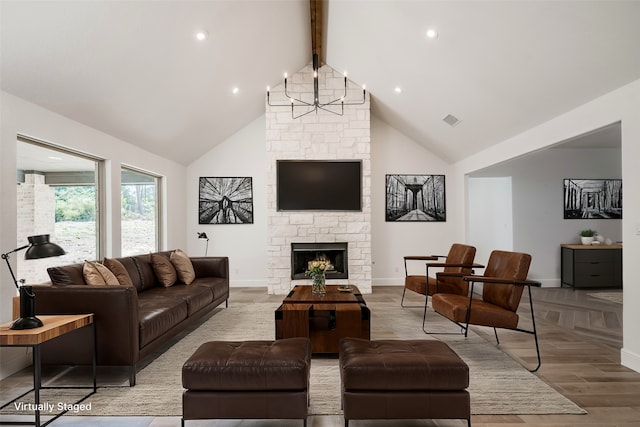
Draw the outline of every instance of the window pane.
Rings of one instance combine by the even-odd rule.
[[[49,280],[46,268],[54,266],[99,259],[98,246],[97,183],[99,161],[91,159],[69,152],[20,138],[17,143],[17,248],[28,243],[28,236],[44,234],[50,234],[50,241],[59,245],[67,252],[64,256],[32,260],[24,260],[24,250],[14,254],[17,261],[17,279],[23,278],[27,284],[41,283]]]
[[[158,224],[157,177],[127,168],[121,168],[121,204],[122,256],[128,256],[158,251]]]

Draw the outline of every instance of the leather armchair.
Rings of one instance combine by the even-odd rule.
[[[537,371],[541,365],[541,361],[533,308],[533,301],[531,295],[531,286],[540,286],[539,282],[527,280],[527,276],[532,257],[528,254],[495,250],[491,254],[483,276],[470,275],[462,278],[465,282],[471,283],[471,291],[468,296],[451,293],[436,293],[432,299],[432,304],[435,311],[458,325],[463,329],[465,337],[468,333],[469,325],[476,325],[493,327],[497,342],[499,344],[497,328],[509,329],[534,335],[538,364],[531,372]],[[532,330],[518,328],[519,318],[517,312],[525,286],[528,291],[532,322]],[[483,283],[482,298],[474,297],[474,283]]]
[[[476,248],[472,246],[454,243],[446,256],[437,255],[425,256],[404,256],[405,270],[405,282],[400,306],[405,307],[404,302],[405,294],[407,289],[425,296],[423,320],[423,329],[425,333],[426,313],[429,297],[440,292],[467,296],[469,284],[462,278],[473,273],[473,268],[482,268],[481,264],[473,264]],[[426,275],[409,275],[407,261],[426,261]],[[429,269],[441,269],[440,272],[430,275]],[[439,258],[444,260],[438,262]]]

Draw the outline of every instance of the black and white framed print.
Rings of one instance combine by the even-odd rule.
[[[253,224],[253,212],[252,177],[200,177],[199,182],[199,224]]]
[[[564,179],[564,219],[622,219],[622,179]]]
[[[441,222],[446,221],[445,188],[445,175],[415,175],[387,174],[386,179],[386,204],[385,221],[390,222]]]

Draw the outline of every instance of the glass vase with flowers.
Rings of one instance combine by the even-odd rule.
[[[308,262],[308,270],[304,274],[312,279],[312,294],[319,295],[326,295],[326,277],[325,272],[333,269],[333,267],[329,261],[325,260],[316,260]]]

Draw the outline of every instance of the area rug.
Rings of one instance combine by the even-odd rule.
[[[620,304],[623,304],[623,294],[621,290],[617,292],[594,292],[586,294],[591,297],[603,300]]]
[[[466,339],[459,335],[426,335],[421,331],[422,309],[403,309],[388,302],[369,305],[372,313],[371,339],[440,339],[448,343],[466,362],[470,368],[471,414],[585,414],[584,410],[560,394],[533,374],[529,372],[494,345],[473,333]],[[214,340],[262,340],[275,338],[274,311],[278,305],[264,303],[246,304],[230,304],[229,308],[221,309],[204,323],[164,352],[138,373],[136,387],[125,386],[101,388],[84,403],[91,403],[91,410],[76,415],[165,416],[181,416],[181,366],[202,342]],[[312,361],[310,387],[310,415],[326,415],[341,414],[340,401],[340,382],[337,357],[314,357]],[[433,314],[434,319],[428,325],[435,330],[450,331],[457,329],[449,322]]]

